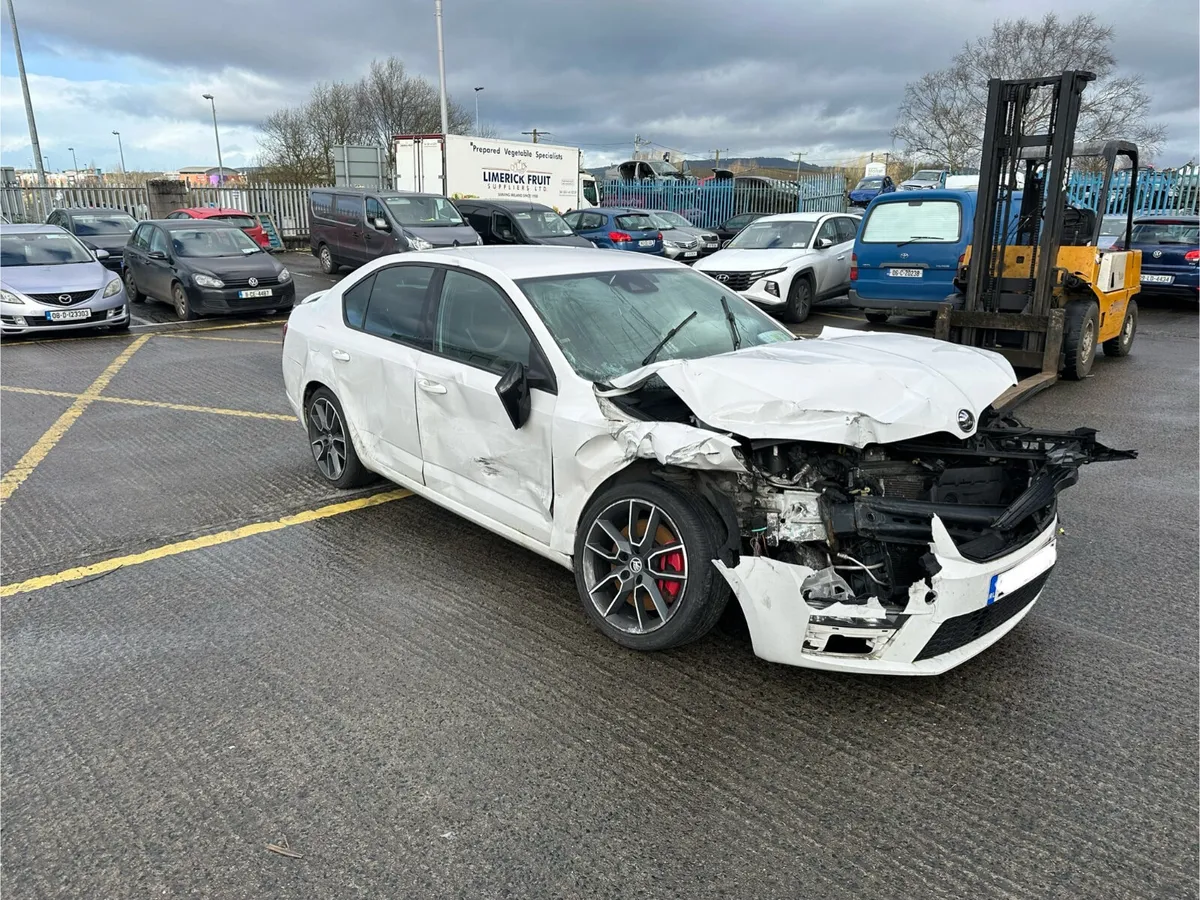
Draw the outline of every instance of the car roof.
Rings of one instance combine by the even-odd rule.
[[[61,226],[42,224],[18,224],[0,223],[0,233],[11,234],[57,233],[67,233]]]
[[[1175,224],[1200,224],[1200,216],[1167,212],[1135,214],[1134,224],[1156,223]],[[1126,218],[1122,214],[1120,218]]]
[[[518,200],[484,200],[472,198],[460,201],[455,201],[456,205],[487,207],[495,207],[514,212],[525,211],[552,211],[551,207],[530,201]]]
[[[814,211],[799,212],[765,215],[756,220],[756,224],[763,222],[815,222],[828,215],[852,215],[848,213],[834,213],[826,211],[822,212]]]
[[[880,204],[902,202],[909,202],[917,200],[928,200],[951,199],[961,201],[968,198],[974,199],[979,192],[973,190],[940,188],[916,191],[900,191],[880,195],[871,203]],[[1014,196],[1018,196],[1020,192],[1014,192]]]
[[[185,212],[202,217],[209,217],[221,215],[236,215],[249,216],[250,214],[242,210],[233,208],[217,208],[206,207],[202,208],[179,208],[171,212]]]
[[[438,261],[453,264],[467,261],[492,271],[484,274],[502,274],[514,280],[538,277],[654,269],[680,269],[683,265],[661,257],[637,253],[624,253],[593,248],[550,246],[476,246],[423,251],[419,255],[420,260]],[[416,254],[406,254],[405,261],[412,259]]]
[[[138,224],[143,224],[148,221],[167,230],[178,230],[202,228],[211,229],[230,229],[241,231],[239,227],[224,221],[195,220],[185,219],[170,219],[168,220],[147,220]]]
[[[99,215],[111,214],[130,215],[126,210],[118,208],[104,207],[64,207],[55,209],[54,211],[71,215],[80,214],[101,214]]]
[[[378,190],[348,187],[324,187],[312,189],[311,193],[331,193],[351,195],[368,195],[381,198],[398,197],[431,197],[447,199],[444,195],[431,192],[421,192],[386,190]],[[472,198],[471,202],[477,202]]]

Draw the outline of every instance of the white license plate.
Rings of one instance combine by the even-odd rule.
[[[74,310],[52,311],[47,311],[46,316],[47,320],[56,322],[61,321],[72,321],[85,320],[89,319],[91,315],[91,311],[87,309],[76,309]]]
[[[890,277],[920,278],[923,277],[923,270],[918,268],[917,269],[909,268],[889,268],[888,273]]]
[[[719,243],[715,242],[710,242],[705,245],[707,249],[719,249]]]
[[[238,298],[251,298],[268,297],[272,295],[271,289],[259,289],[255,290],[247,290],[239,291]]]
[[[698,251],[686,251],[683,255],[684,258],[693,258],[698,255]]]
[[[1144,283],[1169,284],[1173,282],[1173,275],[1168,275],[1142,274],[1140,280]]]
[[[646,247],[650,247],[654,245],[655,241],[653,240],[639,240],[638,242],[639,246]]]

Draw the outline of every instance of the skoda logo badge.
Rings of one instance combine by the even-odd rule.
[[[717,280],[721,282],[728,282],[729,278],[729,275],[723,273],[716,276]]]
[[[641,559],[636,557],[630,558],[629,565],[630,571],[634,574],[639,574],[642,570],[643,565]]]
[[[1160,250],[1155,250],[1152,254],[1154,258],[1158,258],[1162,256],[1162,251]]]
[[[256,287],[259,283],[257,277],[251,277],[248,281],[249,287]]]
[[[971,431],[975,423],[975,418],[969,409],[959,409],[957,416],[957,423],[960,430],[966,433]]]

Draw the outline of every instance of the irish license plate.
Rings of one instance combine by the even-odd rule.
[[[655,241],[653,240],[639,240],[638,242],[639,246],[646,247],[650,247],[654,245]]]
[[[245,290],[239,291],[238,298],[251,298],[270,297],[272,293],[271,289],[258,289],[254,290]]]
[[[888,273],[890,277],[920,278],[923,277],[923,270],[918,268],[889,268]]]
[[[706,249],[719,249],[719,243],[715,242],[710,242],[705,244]]]
[[[1173,282],[1173,275],[1141,274],[1141,283],[1169,284]]]
[[[684,258],[693,258],[697,257],[698,253],[697,251],[686,251],[682,254]]]
[[[56,322],[65,321],[76,321],[89,319],[91,315],[91,311],[87,309],[74,309],[76,310],[47,311],[46,316],[47,320]]]

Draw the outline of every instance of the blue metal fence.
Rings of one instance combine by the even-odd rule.
[[[1139,172],[1133,206],[1134,214],[1163,212],[1196,214],[1200,206],[1200,171],[1160,172]],[[1072,172],[1068,186],[1068,195],[1072,205],[1096,210],[1104,177],[1102,173]],[[1104,214],[1125,214],[1130,200],[1129,172],[1114,173]]]
[[[842,172],[830,172],[801,177],[800,181],[768,181],[744,182],[710,180],[702,183],[687,183],[660,181],[644,182],[613,180],[602,183],[602,206],[669,210],[679,213],[699,227],[715,228],[734,216],[745,212],[778,213],[801,211],[844,211],[846,199],[846,179]]]

